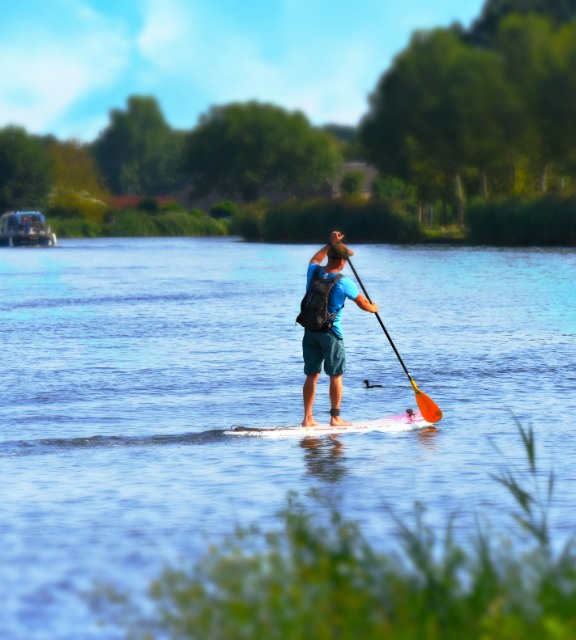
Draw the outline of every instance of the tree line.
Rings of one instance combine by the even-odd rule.
[[[360,127],[360,138],[368,159],[384,173],[392,173],[415,185],[423,202],[453,201],[461,223],[465,204],[470,197],[531,196],[553,192],[573,195],[576,187],[576,121],[573,116],[576,108],[576,21],[556,22],[551,15],[510,13],[497,21],[484,20],[481,32],[464,33],[455,27],[415,34],[408,48],[397,57],[391,69],[383,75],[370,100],[370,109]]]
[[[284,215],[294,215],[294,203],[335,178],[344,158],[365,161],[377,167],[380,175],[373,185],[374,198],[386,207],[429,227],[453,225],[477,230],[501,214],[496,204],[511,200],[516,210],[522,210],[522,202],[546,201],[544,217],[553,209],[549,199],[570,199],[576,195],[576,58],[576,0],[487,0],[478,19],[466,30],[460,25],[418,32],[381,77],[369,99],[368,110],[355,128],[334,124],[314,128],[305,115],[255,101],[213,106],[190,131],[175,130],[167,123],[156,100],[149,96],[129,96],[125,109],[111,110],[109,124],[93,142],[61,141],[52,136],[38,137],[12,125],[0,130],[0,210],[38,207],[59,218],[81,217],[97,224],[110,214],[110,195],[127,194],[154,196],[187,192],[194,200],[214,191],[224,198],[253,209],[246,219],[254,220],[253,207],[271,192],[281,193],[292,205],[284,208]],[[346,175],[340,186],[345,195],[352,196],[359,191],[359,176]],[[264,230],[268,208],[278,230],[278,206],[259,208],[260,228]],[[572,234],[576,234],[574,214],[567,214]],[[299,210],[313,211],[308,204]]]

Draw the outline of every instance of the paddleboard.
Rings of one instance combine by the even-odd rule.
[[[239,436],[284,437],[316,437],[324,435],[373,432],[398,432],[415,430],[435,426],[427,421],[418,413],[406,413],[398,416],[384,417],[379,419],[355,422],[348,426],[332,426],[328,424],[321,424],[309,427],[293,426],[253,427],[236,426],[224,431],[224,435]]]

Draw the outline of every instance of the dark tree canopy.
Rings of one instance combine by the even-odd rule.
[[[36,136],[28,134],[22,127],[8,126],[0,130],[0,213],[9,210],[43,208],[47,201],[52,185],[52,174],[46,141]]]
[[[512,92],[507,82],[501,58],[496,53],[468,47],[451,31],[441,29],[415,35],[409,48],[397,58],[393,67],[382,78],[370,100],[371,108],[361,125],[360,136],[370,160],[384,172],[394,174],[405,179],[413,179],[415,165],[421,162],[431,163],[436,169],[449,173],[457,171],[466,165],[486,166],[490,158],[501,151],[501,142],[504,131],[512,132],[519,115]]]
[[[344,142],[351,143],[356,143],[358,136],[358,132],[356,127],[351,126],[347,125],[333,124],[326,124],[321,128],[325,131],[329,133],[338,139]]]
[[[490,42],[497,31],[502,20],[512,14],[534,14],[549,17],[556,25],[569,22],[576,18],[576,0],[486,0],[485,4],[480,15],[470,29],[468,36],[472,42],[486,44]]]
[[[252,101],[245,103],[236,103],[214,107],[202,117],[199,124],[187,137],[184,153],[184,166],[191,176],[195,196],[199,197],[213,190],[228,198],[238,198],[246,202],[255,201],[267,191],[273,190],[288,194],[295,194],[304,189],[319,187],[334,176],[340,159],[332,136],[311,126],[306,117],[300,112],[288,112],[277,106]]]
[[[110,124],[100,135],[92,147],[102,177],[112,192],[116,194],[157,195],[169,192],[181,182],[180,163],[181,146],[183,141],[183,134],[172,130],[166,121],[155,98],[143,96],[133,96],[128,99],[126,111],[113,110],[110,115]]]
[[[338,142],[341,153],[346,161],[357,161],[365,159],[365,155],[364,150],[360,144],[358,138],[358,127],[356,126],[333,124],[325,124],[322,129],[333,136]]]

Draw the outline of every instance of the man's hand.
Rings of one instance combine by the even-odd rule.
[[[363,310],[372,313],[378,313],[378,304],[370,302],[366,297],[361,294],[359,294],[354,300],[358,307]]]
[[[335,230],[335,231],[331,232],[329,239],[329,243],[333,245],[337,244],[343,240],[344,236],[345,235],[340,232]]]

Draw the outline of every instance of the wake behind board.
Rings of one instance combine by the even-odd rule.
[[[253,427],[238,426],[224,432],[225,435],[242,436],[287,437],[293,436],[300,437],[315,437],[326,435],[351,433],[384,432],[392,433],[415,430],[435,426],[427,421],[418,413],[406,413],[402,415],[382,418],[374,420],[354,422],[349,426],[338,427],[327,424],[321,424],[309,427],[295,426]]]

